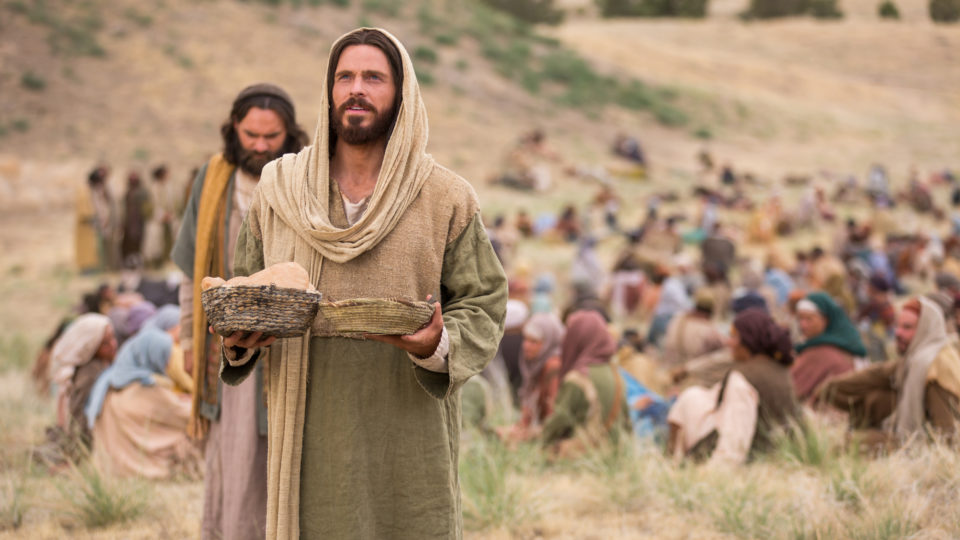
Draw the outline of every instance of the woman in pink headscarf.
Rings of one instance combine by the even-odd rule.
[[[616,342],[608,331],[606,322],[600,313],[590,310],[583,310],[572,313],[567,319],[567,330],[561,348],[561,363],[560,378],[563,379],[570,371],[579,371],[586,374],[587,367],[597,364],[608,363],[616,350]]]

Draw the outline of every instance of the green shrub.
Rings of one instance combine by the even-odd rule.
[[[432,86],[436,80],[434,76],[431,72],[417,68],[415,68],[417,79],[421,86]]]
[[[606,17],[678,17],[701,18],[706,15],[708,0],[597,0],[600,6],[601,14]]]
[[[28,119],[22,118],[14,119],[10,126],[16,131],[23,133],[30,130],[31,125]]]
[[[459,37],[456,33],[444,33],[438,34],[434,37],[435,42],[439,45],[448,46],[452,46],[457,44]]]
[[[746,14],[750,18],[758,18],[762,19],[792,16],[806,14],[809,9],[809,0],[752,0]]]
[[[510,14],[520,20],[534,24],[542,23],[551,24],[559,24],[564,19],[564,13],[560,10],[555,8],[553,4],[553,0],[483,0],[484,3],[494,8]]]
[[[414,59],[432,64],[435,64],[438,60],[438,56],[435,50],[431,48],[422,45],[418,46],[414,49]]]
[[[886,0],[878,5],[878,17],[885,19],[889,19],[900,20],[900,14],[896,4],[890,0]]]
[[[708,127],[702,126],[698,128],[693,132],[694,137],[703,140],[712,140],[713,136],[712,130]]]
[[[141,27],[144,28],[151,26],[153,22],[153,18],[148,14],[141,13],[132,7],[130,7],[124,11],[124,17]]]
[[[821,19],[839,19],[843,17],[843,13],[838,9],[836,0],[810,0],[809,12],[813,17]]]
[[[960,0],[930,0],[929,7],[929,13],[932,21],[943,23],[950,23],[960,21]]]
[[[455,62],[454,67],[459,71],[465,71],[470,68],[469,67],[469,63],[466,59],[462,58],[460,58]]]
[[[46,80],[41,76],[36,74],[32,71],[26,71],[21,78],[21,85],[25,88],[32,91],[42,91],[46,86]]]

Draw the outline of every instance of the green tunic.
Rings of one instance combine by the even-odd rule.
[[[448,373],[433,373],[414,365],[406,352],[381,342],[342,338],[311,338],[300,490],[300,531],[303,538],[411,538],[460,538],[462,525],[458,476],[458,456],[461,421],[459,389],[469,377],[480,372],[494,355],[502,333],[507,294],[505,275],[484,230],[472,191],[445,173],[431,180],[394,231],[370,252],[344,264],[325,261],[319,290],[350,292],[349,277],[357,272],[375,272],[386,263],[376,260],[386,253],[412,277],[440,292],[444,323],[449,335]],[[264,247],[254,225],[243,223],[234,267],[237,275],[248,275],[264,268]],[[221,379],[228,384],[238,384],[249,373],[254,361],[235,368],[223,361]],[[431,269],[430,256],[403,258],[390,255],[399,249],[435,249],[438,245],[443,253],[436,252],[436,270]],[[342,221],[342,203],[332,196],[331,211]],[[415,243],[408,241],[410,231],[422,231]],[[385,290],[358,291],[373,296],[384,296]],[[430,220],[422,217],[450,212],[450,216]],[[427,276],[436,271],[439,283],[430,284]],[[462,204],[457,199],[472,199],[473,204]],[[279,360],[272,352],[270,362]]]
[[[544,422],[540,438],[546,446],[574,436],[578,430],[586,428],[588,423],[588,416],[592,403],[582,386],[571,380],[571,374],[568,374],[559,388],[552,413]],[[629,430],[629,414],[625,398],[625,389],[621,389],[619,402],[616,399],[617,391],[614,371],[609,364],[600,364],[587,367],[587,377],[595,390],[600,409],[599,421],[602,425],[611,415],[614,420],[608,431],[611,440],[616,441],[621,431]],[[613,406],[620,409],[614,417],[611,413]]]

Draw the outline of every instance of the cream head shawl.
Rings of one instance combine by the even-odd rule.
[[[938,306],[926,298],[919,297],[921,308],[915,335],[908,348],[898,369],[896,376],[900,390],[897,404],[893,417],[895,435],[901,438],[907,438],[922,428],[925,416],[924,401],[928,373],[933,362],[944,347],[948,347],[950,343],[946,331],[943,313]]]
[[[69,423],[69,399],[76,370],[91,361],[102,343],[104,335],[111,324],[109,318],[100,314],[89,313],[80,316],[69,325],[55,344],[51,352],[50,377],[57,387],[57,422],[62,428],[67,428]]]
[[[403,76],[402,97],[375,188],[365,214],[353,225],[343,230],[332,225],[329,214],[329,139],[330,107],[325,77],[320,89],[321,111],[313,144],[297,154],[288,154],[264,167],[252,207],[257,210],[264,240],[264,261],[266,265],[293,260],[307,269],[314,284],[318,284],[324,257],[338,263],[347,262],[373,248],[392,231],[435,168],[434,160],[425,152],[428,138],[427,116],[411,60],[403,45],[392,35],[381,29],[374,29],[388,37],[400,52]],[[278,341],[280,362],[270,362],[268,399],[269,417],[267,538],[299,538],[299,506],[300,474],[310,333],[301,338]],[[333,48],[347,35],[338,39]]]

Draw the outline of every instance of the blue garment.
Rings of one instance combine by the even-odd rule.
[[[631,423],[635,436],[642,437],[657,436],[659,431],[666,427],[668,413],[672,403],[648,389],[622,367],[618,369],[626,388],[626,400],[630,415]],[[651,404],[642,410],[637,410],[633,407],[639,399],[648,395],[652,400]]]
[[[153,374],[164,374],[170,357],[173,343],[170,335],[155,328],[146,328],[127,341],[120,347],[114,363],[101,374],[93,386],[85,408],[89,428],[93,429],[96,420],[101,411],[109,389],[122,389],[136,381],[148,387],[154,384]]]
[[[787,273],[782,270],[775,268],[770,268],[765,275],[765,284],[773,288],[776,294],[776,300],[778,305],[783,305],[788,301],[790,293],[794,290],[795,286],[794,282]]]
[[[155,314],[148,319],[143,324],[143,328],[152,327],[164,331],[168,331],[179,323],[180,315],[180,308],[178,305],[168,304],[158,309]]]

